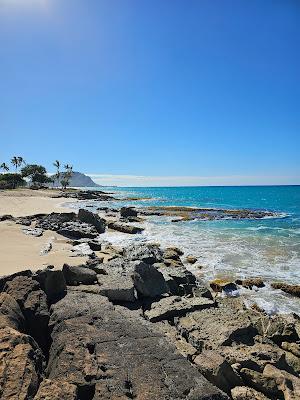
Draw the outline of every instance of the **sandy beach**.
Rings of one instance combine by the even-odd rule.
[[[53,265],[57,268],[61,268],[65,262],[71,265],[79,265],[86,261],[86,257],[73,257],[71,251],[72,246],[68,242],[66,238],[54,232],[47,231],[40,237],[27,236],[22,231],[22,226],[12,221],[0,222],[0,276],[9,274],[26,269],[36,270],[41,269],[48,265]],[[41,190],[37,191],[28,189],[18,189],[13,191],[4,191],[0,192],[0,215],[9,214],[15,217],[31,215],[38,213],[65,212],[71,210],[61,205],[71,200],[69,199],[52,197],[57,195],[57,190]],[[52,244],[52,249],[48,254],[42,255],[41,252],[45,246],[50,240]]]

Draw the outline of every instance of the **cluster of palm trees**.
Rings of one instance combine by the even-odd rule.
[[[26,164],[25,160],[20,156],[15,156],[11,159],[11,163],[15,168],[16,174],[17,172],[19,167]],[[9,171],[9,169],[8,165],[4,162],[0,165],[0,169],[1,169],[5,172]]]
[[[56,160],[52,165],[56,168],[56,172],[54,176],[55,179],[58,183],[58,185],[61,185],[63,189],[66,189],[70,182],[73,172],[73,166],[69,164],[63,165],[64,171],[61,171],[61,164],[59,160]],[[10,162],[15,169],[15,173],[18,174],[18,169],[24,165],[25,167],[26,163],[22,156],[13,156]],[[9,166],[4,162],[0,166],[0,170],[6,173],[10,170]],[[36,165],[28,165],[25,168],[30,167],[34,167],[36,168],[41,167],[45,169],[44,167]],[[3,178],[8,176],[14,174],[3,174]],[[21,175],[23,176],[23,172],[24,167],[21,171]],[[14,175],[17,177],[19,175]],[[54,178],[53,181],[54,184]],[[46,174],[46,169],[45,172]]]
[[[61,164],[59,160],[56,160],[53,164],[53,165],[56,169],[55,179],[60,183],[63,189],[66,189],[67,185],[68,186],[73,173],[73,166],[68,164],[65,164],[64,167],[65,171],[63,172],[61,172],[60,167],[61,169]]]

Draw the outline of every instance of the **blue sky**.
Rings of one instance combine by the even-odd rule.
[[[7,161],[14,155],[22,155],[27,162],[42,163],[51,171],[54,159],[74,164],[74,169],[94,175],[99,183],[127,185],[248,184],[300,183],[300,2],[296,0],[188,0],[0,0],[0,133],[1,137],[0,162]]]

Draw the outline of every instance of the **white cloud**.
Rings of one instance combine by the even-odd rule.
[[[131,175],[96,174],[90,173],[89,176],[98,184],[106,186],[160,186],[210,186],[251,185],[269,185],[300,184],[300,176],[241,176],[237,175],[229,176],[153,176]]]

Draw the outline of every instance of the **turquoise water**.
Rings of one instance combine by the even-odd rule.
[[[125,244],[131,241],[152,241],[159,242],[164,246],[175,245],[184,249],[186,255],[191,254],[198,257],[198,264],[193,270],[206,281],[216,277],[239,278],[262,276],[268,284],[273,281],[283,281],[295,284],[300,284],[300,186],[252,186],[250,187],[191,187],[131,188],[105,188],[104,190],[114,192],[116,197],[134,197],[151,198],[133,202],[115,202],[110,205],[117,207],[124,205],[134,205],[138,207],[153,206],[187,206],[221,208],[245,208],[274,211],[280,214],[280,218],[272,218],[256,220],[190,221],[186,222],[172,223],[170,217],[150,217],[144,225],[146,229],[143,234],[128,238],[129,235],[117,234],[109,235],[109,240],[119,244]],[[300,302],[278,291],[272,290],[268,286],[256,292],[245,291],[244,295],[251,301],[255,301],[269,311],[298,312]]]

